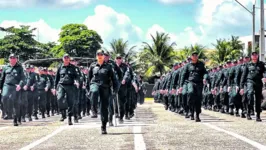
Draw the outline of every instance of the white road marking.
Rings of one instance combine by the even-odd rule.
[[[232,136],[245,142],[259,149],[260,150],[266,150],[266,146],[254,141],[249,139],[245,137],[230,131],[225,130],[214,125],[212,125],[208,123],[202,123],[205,125],[209,127],[218,131],[223,132]]]
[[[141,126],[134,126],[133,128],[134,138],[134,142],[135,150],[146,150],[146,145],[144,141],[144,139],[141,132]]]
[[[50,134],[32,143],[20,149],[21,150],[29,150],[44,142],[52,137],[66,129],[68,126],[63,126],[59,128]]]
[[[10,127],[0,127],[0,131],[3,130],[4,130]]]

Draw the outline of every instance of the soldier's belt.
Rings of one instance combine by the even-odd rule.
[[[14,84],[8,83],[4,83],[4,85],[13,86],[17,86]]]

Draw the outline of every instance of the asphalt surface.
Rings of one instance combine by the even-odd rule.
[[[202,122],[198,123],[178,114],[165,110],[162,104],[153,103],[152,101],[148,101],[143,105],[138,106],[135,116],[131,120],[127,120],[122,124],[120,124],[116,127],[107,127],[108,135],[100,135],[100,125],[101,127],[100,117],[94,119],[87,116],[72,126],[67,126],[67,120],[64,122],[58,122],[60,116],[54,116],[47,118],[24,123],[18,127],[12,127],[12,120],[0,120],[0,150],[32,149],[41,150],[97,150],[132,150],[136,149],[145,150],[207,150],[241,150],[266,149],[266,112],[262,113],[262,122],[256,122],[255,118],[250,121],[242,118],[205,110],[202,111],[201,118]]]

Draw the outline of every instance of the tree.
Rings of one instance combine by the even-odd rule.
[[[14,53],[19,54],[20,58],[20,61],[25,61],[25,60],[34,58],[35,55],[38,50],[38,46],[39,42],[36,41],[33,37],[34,37],[33,32],[37,28],[30,29],[30,26],[27,26],[21,25],[20,28],[11,27],[7,28],[2,28],[1,26],[0,30],[5,32],[8,34],[2,39],[0,39],[0,53],[1,57],[8,58],[8,55],[9,57],[10,53]]]
[[[132,60],[136,53],[134,50],[136,47],[137,46],[133,46],[129,48],[128,41],[123,41],[123,39],[121,38],[119,39],[113,39],[110,43],[111,49],[109,50],[110,52],[111,58],[115,59],[115,57],[119,54],[126,58],[127,60],[128,61],[132,61]]]
[[[97,32],[93,30],[89,30],[86,25],[80,24],[67,24],[67,25],[62,26],[59,40],[60,44],[60,47],[57,47],[57,50],[62,51],[62,48],[67,54],[68,52],[71,56],[82,57],[95,57],[96,53],[97,50],[101,48],[101,45],[103,42],[100,36]]]
[[[171,43],[170,45],[170,39],[169,34],[156,32],[156,36],[151,35],[152,39],[152,45],[148,44],[147,42],[143,42],[144,46],[143,50],[140,54],[140,60],[144,62],[148,69],[145,71],[145,75],[148,76],[154,75],[155,73],[159,72],[161,76],[162,74],[166,72],[173,63],[175,59],[177,59],[176,54],[175,56],[173,45],[174,47],[175,43]]]
[[[232,44],[231,42],[224,39],[218,39],[217,41],[216,39],[216,44],[213,44],[215,48],[215,51],[211,52],[209,58],[211,62],[211,66],[213,66],[221,64],[226,62],[227,61],[236,59],[240,57],[241,55],[242,54],[240,49],[233,49]]]

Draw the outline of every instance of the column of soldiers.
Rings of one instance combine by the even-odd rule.
[[[175,63],[171,71],[162,76],[155,84],[152,91],[155,102],[164,104],[166,110],[169,110],[183,115],[187,118],[191,118],[192,121],[196,117],[195,121],[200,122],[199,114],[201,113],[201,106],[206,109],[237,116],[251,120],[251,116],[256,114],[256,121],[261,122],[262,102],[263,98],[262,94],[263,82],[266,83],[265,72],[265,67],[263,62],[259,61],[257,52],[252,52],[251,56],[240,57],[239,60],[228,61],[225,63],[211,69],[206,70],[203,63],[197,59],[197,52],[193,52],[191,57],[181,63]]]
[[[31,122],[33,116],[36,121],[39,115],[43,118],[61,114],[60,122],[68,118],[68,124],[73,125],[72,118],[76,124],[83,117],[91,115],[91,118],[98,118],[97,113],[101,113],[102,129],[102,134],[106,134],[106,126],[108,122],[110,126],[113,126],[113,118],[119,118],[119,123],[123,123],[124,119],[128,120],[134,116],[134,111],[137,105],[137,101],[143,105],[145,89],[140,78],[123,58],[119,53],[113,62],[110,58],[110,53],[100,50],[96,53],[97,61],[92,63],[89,68],[78,66],[76,61],[72,59],[67,53],[62,57],[63,62],[58,68],[56,72],[45,67],[40,67],[37,69],[31,65],[22,66],[18,61],[18,56],[12,53],[9,57],[9,64],[1,70],[0,87],[2,99],[1,101],[2,119],[13,119],[14,126],[18,126],[22,122],[26,122],[26,117]]]

